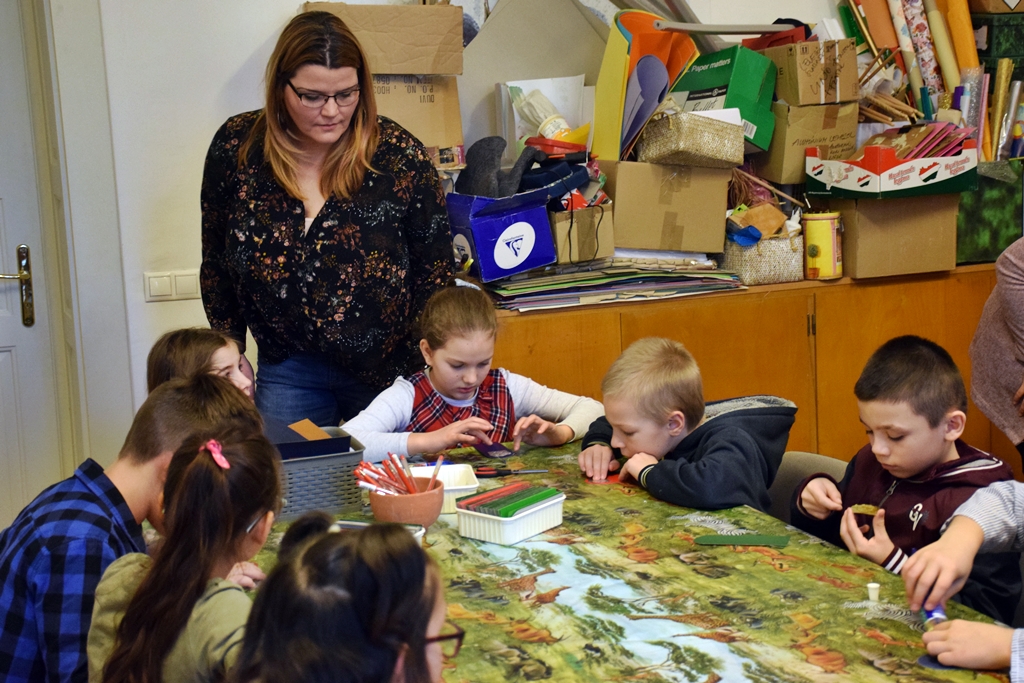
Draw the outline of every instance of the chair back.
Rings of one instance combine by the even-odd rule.
[[[784,455],[774,481],[769,489],[771,504],[768,514],[790,524],[790,504],[795,489],[806,477],[816,473],[827,473],[839,481],[845,473],[848,463],[828,456],[808,452],[788,451]]]

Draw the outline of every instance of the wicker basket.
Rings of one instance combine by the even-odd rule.
[[[644,129],[638,142],[638,160],[642,162],[715,168],[731,168],[743,164],[744,138],[742,127],[706,117],[685,112],[679,112],[672,114],[659,116],[651,120]]]
[[[789,238],[783,237],[762,240],[750,247],[743,247],[727,239],[722,266],[723,269],[736,272],[744,285],[752,285],[769,284],[798,281],[804,279],[803,267],[804,257],[803,234]]]
[[[320,510],[333,514],[362,510],[362,494],[353,473],[356,466],[363,458],[363,446],[352,437],[350,451],[346,452],[288,459],[282,461],[282,485],[284,504],[280,514],[280,519],[291,520],[309,511]],[[334,436],[348,436],[339,428],[324,428]]]

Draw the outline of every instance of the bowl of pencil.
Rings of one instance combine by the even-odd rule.
[[[433,524],[440,515],[444,500],[444,484],[435,474],[431,478],[413,477],[398,459],[388,458],[378,465],[363,462],[357,467],[356,474],[360,487],[369,489],[369,501],[374,517],[378,521],[420,525],[426,528]]]

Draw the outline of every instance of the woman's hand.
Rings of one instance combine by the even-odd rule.
[[[919,550],[908,559],[900,572],[905,583],[906,593],[911,610],[918,611],[923,605],[927,610],[944,604],[963,587],[971,571],[974,559],[984,539],[984,534],[979,525],[967,517],[955,516],[943,536],[937,541]]]
[[[604,481],[610,473],[619,469],[620,464],[614,457],[613,448],[602,444],[595,444],[581,451],[578,458],[579,467],[585,475],[595,481]]]
[[[251,590],[256,588],[258,582],[263,581],[266,577],[263,571],[255,564],[251,562],[241,562],[234,565],[225,580],[232,582],[245,589]]]
[[[1011,665],[1013,630],[1004,626],[959,620],[940,623],[932,630],[924,634],[922,639],[929,653],[937,658],[941,664],[969,669],[1004,669]]]
[[[858,526],[853,508],[848,508],[843,515],[840,527],[840,535],[850,552],[880,565],[891,554],[895,547],[887,533],[884,522],[885,510],[878,510],[873,519],[873,527],[874,533],[871,539],[866,538],[865,533],[868,529],[867,524],[862,527]]]
[[[835,483],[829,479],[822,477],[813,479],[804,487],[799,500],[801,508],[807,515],[822,521],[833,512],[842,510],[842,497]]]
[[[493,425],[478,416],[452,423],[440,429],[429,432],[416,432],[409,435],[407,446],[410,454],[421,453],[432,453],[456,447],[461,444],[470,444],[482,443],[490,445],[492,442],[487,433],[493,430]]]
[[[518,451],[522,442],[535,446],[557,446],[569,442],[574,436],[574,431],[567,425],[557,425],[543,419],[536,415],[519,418],[513,430],[513,451]]]

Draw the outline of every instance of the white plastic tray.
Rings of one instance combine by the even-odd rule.
[[[528,512],[508,518],[501,518],[467,510],[457,509],[460,536],[503,545],[512,545],[562,524],[565,495],[560,494]]]
[[[465,464],[441,465],[438,478],[444,485],[444,499],[441,514],[450,514],[456,512],[456,499],[476,491],[479,487],[479,481],[471,465]],[[434,466],[413,466],[412,471],[414,477],[424,477],[428,478],[433,475]]]

